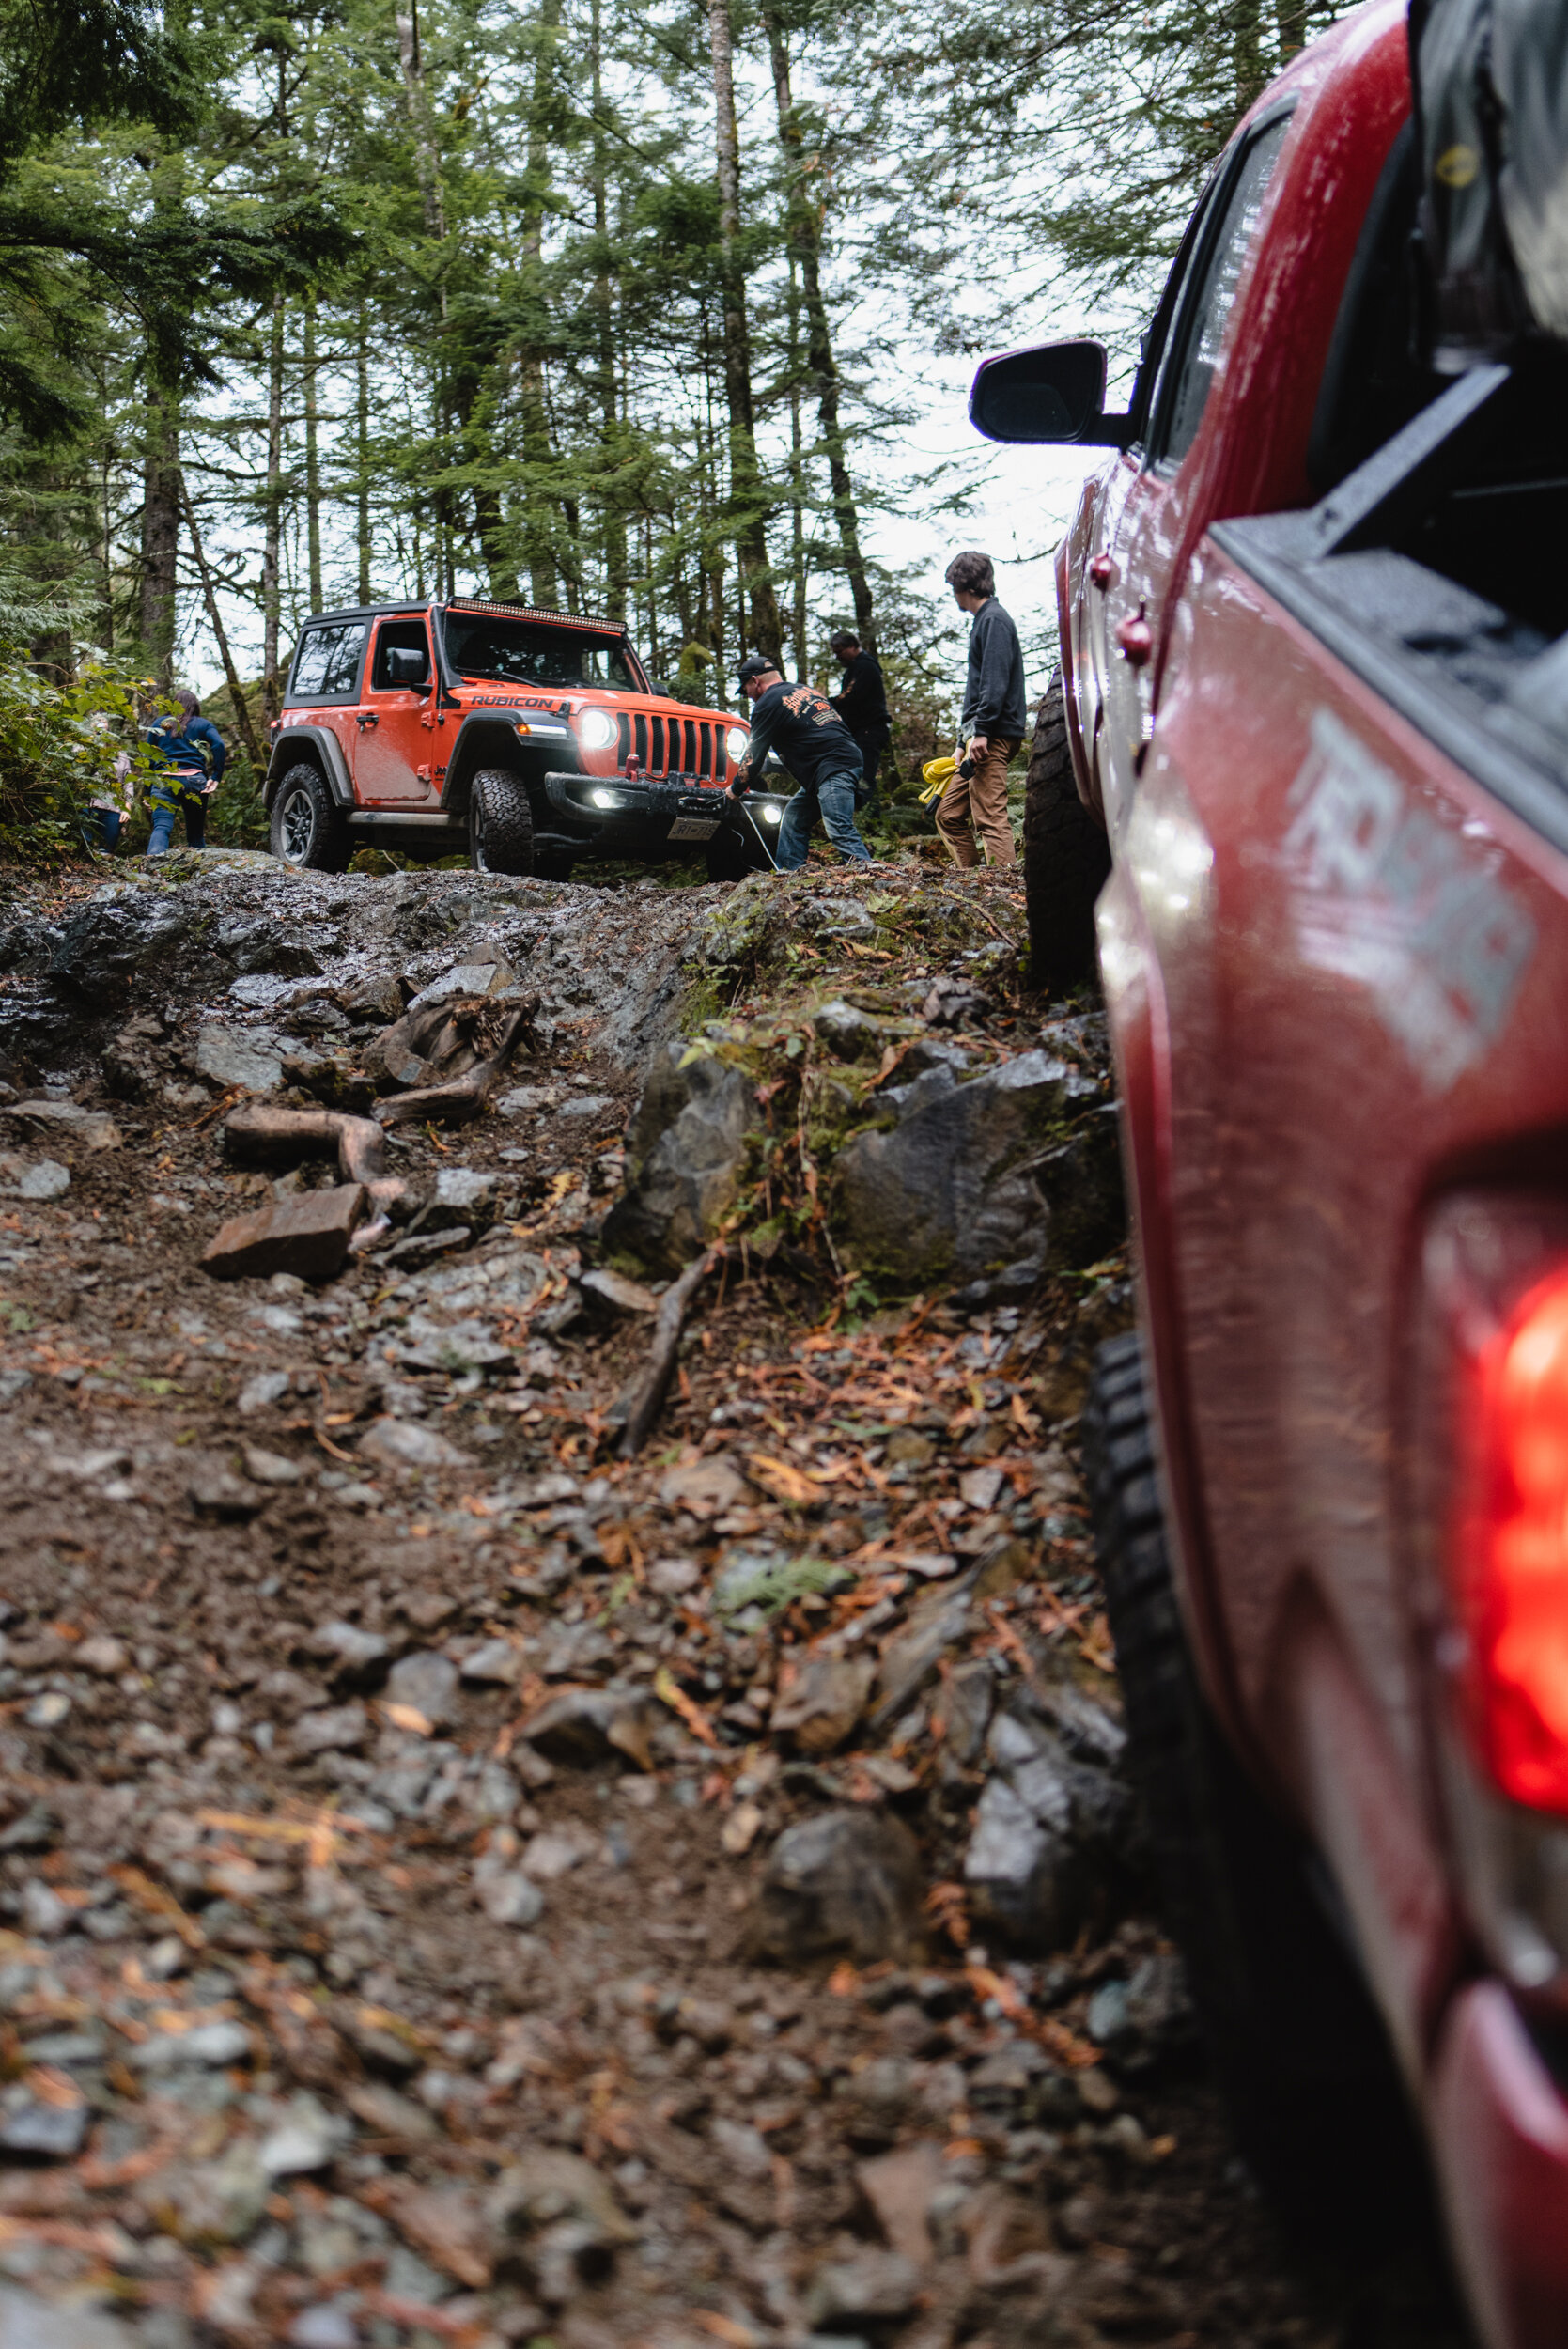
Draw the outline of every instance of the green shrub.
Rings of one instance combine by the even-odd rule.
[[[64,684],[32,662],[24,647],[0,642],[0,856],[54,863],[82,852],[87,806],[96,789],[113,788],[116,755],[122,748],[132,751],[137,775],[146,771],[146,757],[138,743],[132,677],[115,663],[88,655]]]

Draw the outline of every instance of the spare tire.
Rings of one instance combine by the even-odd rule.
[[[1079,798],[1071,754],[1060,670],[1054,674],[1039,707],[1030,755],[1025,795],[1023,864],[1030,942],[1030,974],[1032,985],[1041,991],[1063,992],[1094,975],[1097,967],[1094,906],[1111,867],[1109,844],[1103,826]]]
[[[510,770],[489,770],[477,772],[471,786],[469,817],[469,862],[473,870],[506,875],[528,875],[534,868],[534,824],[527,788],[521,777]]]

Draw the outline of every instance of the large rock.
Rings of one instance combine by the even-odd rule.
[[[1120,1731],[1091,1701],[1079,1699],[1082,1713],[1064,1701],[1052,1726],[1019,1704],[995,1717],[986,1742],[995,1772],[983,1791],[963,1870],[976,1915],[1019,1942],[1050,1948],[1071,1941],[1094,1902],[1124,1860],[1133,1815],[1131,1791],[1108,1765],[1119,1750]]]
[[[1097,1100],[1098,1085],[1064,1062],[1032,1050],[960,1083],[945,1061],[885,1097],[896,1109],[896,1124],[852,1137],[837,1159],[836,1206],[848,1251],[859,1267],[906,1282],[965,1281],[1020,1263],[1069,1260],[1053,1227],[1058,1196],[1068,1196],[1091,1170],[1074,1129],[1087,1101]]]
[[[919,1942],[923,1881],[919,1851],[912,1835],[901,1822],[880,1812],[832,1810],[785,1829],[772,1848],[752,1922],[751,1938],[759,1954],[781,1960],[804,1959],[845,1948],[861,1963],[907,1957]]]
[[[47,973],[54,988],[101,1008],[122,998],[143,972],[188,944],[206,918],[197,906],[176,894],[128,892],[122,895],[94,898],[66,922]]]
[[[743,1072],[706,1056],[685,1063],[686,1047],[676,1040],[657,1055],[630,1131],[626,1190],[606,1219],[603,1237],[610,1252],[625,1252],[650,1265],[678,1269],[706,1245],[737,1195],[749,1130],[757,1120],[752,1082]]]
[[[216,1278],[257,1277],[285,1270],[305,1280],[325,1280],[337,1273],[346,1260],[349,1239],[362,1215],[365,1197],[363,1185],[349,1184],[301,1194],[225,1222],[203,1252],[202,1268]]]

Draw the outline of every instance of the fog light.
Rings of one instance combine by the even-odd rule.
[[[609,810],[620,807],[623,803],[620,795],[611,789],[596,788],[591,795],[591,802],[597,809]]]
[[[763,822],[777,826],[782,820],[782,808],[776,804],[763,806],[760,811]]]

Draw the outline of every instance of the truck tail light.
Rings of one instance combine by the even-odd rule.
[[[1466,1912],[1494,1964],[1533,2010],[1568,2013],[1568,1199],[1521,1188],[1453,1194],[1431,1211],[1422,1241],[1408,1496],[1414,1542],[1412,1595],[1435,1675],[1434,1759]]]
[[[1559,1264],[1528,1289],[1474,1352],[1462,1383],[1458,1506],[1454,1514],[1452,1562],[1461,1638],[1460,1685],[1468,1733],[1489,1775],[1502,1793],[1523,1806],[1568,1813],[1568,1264]]]

